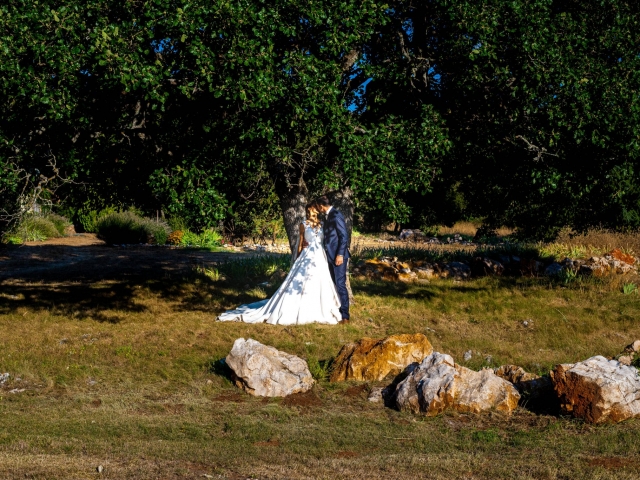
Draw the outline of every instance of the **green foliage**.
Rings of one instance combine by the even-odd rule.
[[[469,215],[486,219],[488,227],[513,226],[523,238],[551,239],[566,224],[580,231],[594,224],[618,229],[640,227],[640,59],[638,55],[640,3],[623,0],[482,2],[441,0],[418,2],[363,0],[327,1],[273,0],[267,9],[262,1],[126,2],[111,0],[42,1],[38,2],[5,2],[0,8],[0,104],[3,114],[0,136],[0,230],[21,210],[18,199],[22,184],[36,190],[38,181],[59,173],[75,182],[41,193],[79,208],[88,198],[97,205],[138,205],[145,213],[160,210],[183,217],[195,231],[236,223],[241,234],[280,235],[269,206],[258,210],[265,222],[242,219],[243,205],[277,194],[280,211],[288,211],[290,198],[349,188],[366,224],[414,223],[413,227],[449,223]],[[85,220],[91,230],[97,218]]]
[[[18,225],[5,235],[5,242],[12,244],[20,244],[26,241],[42,241],[51,238],[55,238],[64,236],[66,228],[71,225],[68,218],[52,213],[46,214],[28,214],[23,217]]]
[[[97,233],[97,226],[98,220],[105,216],[118,212],[118,209],[114,207],[107,207],[100,210],[88,210],[84,209],[79,211],[76,215],[77,220],[82,226],[85,232],[93,233]]]
[[[197,234],[188,230],[184,232],[181,240],[180,245],[184,247],[211,248],[215,248],[221,246],[222,242],[222,236],[214,230],[206,230],[199,234]]]
[[[45,218],[51,222],[55,227],[59,235],[60,236],[64,236],[65,232],[68,227],[72,226],[72,224],[66,217],[52,213],[48,213]]]
[[[121,212],[109,213],[99,217],[95,225],[95,229],[98,237],[111,245],[118,244],[130,244],[151,243],[161,245],[165,243],[170,232],[168,225],[162,221],[158,222],[154,220],[141,217],[133,212]]]
[[[558,282],[566,286],[571,285],[581,279],[578,277],[577,272],[571,269],[564,268],[554,277]]]
[[[187,222],[183,217],[177,216],[170,216],[167,221],[167,223],[172,231],[185,231],[189,230]]]
[[[622,293],[626,295],[637,294],[638,292],[638,288],[636,284],[631,282],[629,283],[625,283],[622,288]]]
[[[307,363],[311,374],[313,378],[317,381],[324,381],[328,379],[329,373],[329,368],[327,364],[328,362],[323,361],[319,361],[317,357],[313,355],[309,355],[307,358]]]

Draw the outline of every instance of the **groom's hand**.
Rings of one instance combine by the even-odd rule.
[[[338,266],[342,265],[343,263],[343,257],[342,255],[338,255],[337,257],[336,255],[335,265]]]

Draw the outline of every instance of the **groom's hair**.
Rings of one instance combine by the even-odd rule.
[[[325,206],[329,206],[332,204],[331,203],[326,195],[323,195],[316,199],[315,204],[318,205]]]

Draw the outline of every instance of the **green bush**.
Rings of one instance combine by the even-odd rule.
[[[60,236],[64,236],[66,229],[72,225],[72,223],[66,217],[51,213],[44,217],[54,225]]]
[[[172,231],[181,231],[185,232],[189,230],[187,222],[183,217],[177,216],[172,216],[166,221],[170,227]]]
[[[222,243],[222,236],[217,231],[211,230],[206,230],[200,234],[194,233],[186,229],[179,244],[184,247],[212,248],[219,247]]]
[[[169,226],[163,221],[158,222],[154,220],[142,217],[131,211],[125,212],[116,212],[100,216],[96,221],[95,228],[98,237],[109,244],[134,244],[145,243],[162,244],[166,243],[170,230]]]
[[[93,233],[97,233],[96,226],[99,219],[105,216],[110,214],[117,213],[117,209],[114,207],[108,207],[101,210],[84,210],[80,211],[77,215],[77,220],[82,226],[85,232]]]
[[[29,241],[42,241],[51,238],[55,238],[64,236],[65,229],[72,224],[66,217],[50,213],[48,214],[29,214],[24,217],[17,226],[5,235],[5,242],[12,244],[20,244]]]

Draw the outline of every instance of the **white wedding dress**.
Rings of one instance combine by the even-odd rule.
[[[281,325],[290,325],[314,323],[337,324],[341,319],[339,298],[330,274],[326,254],[323,247],[323,234],[321,226],[317,231],[305,222],[304,238],[309,244],[301,253],[294,263],[289,273],[281,286],[271,298],[258,302],[241,306],[234,310],[225,312],[218,317],[217,321],[231,321],[249,323],[265,323]]]

